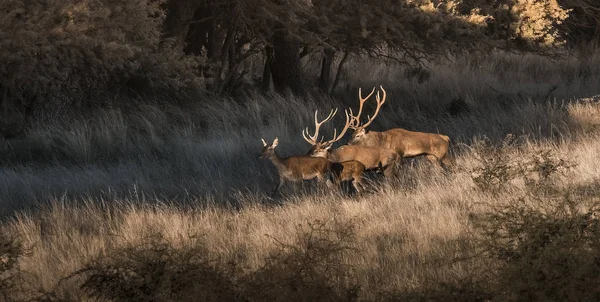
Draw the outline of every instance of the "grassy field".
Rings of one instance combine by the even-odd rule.
[[[486,59],[460,59],[451,64],[431,66],[428,79],[420,83],[403,68],[370,62],[353,62],[346,72],[344,88],[332,99],[303,99],[288,95],[252,95],[239,99],[202,98],[187,107],[148,105],[132,110],[107,109],[92,116],[76,117],[72,123],[36,130],[24,138],[0,141],[0,195],[3,236],[0,243],[0,290],[6,299],[89,300],[353,300],[598,300],[600,269],[599,171],[600,105],[594,96],[600,93],[600,56],[552,61],[542,57],[496,54]],[[258,158],[261,148],[260,138],[280,140],[279,155],[287,156],[309,151],[299,132],[311,124],[314,110],[325,112],[334,107],[357,106],[357,88],[382,84],[389,93],[387,102],[372,128],[378,130],[401,127],[411,130],[442,133],[451,137],[454,168],[445,175],[421,160],[406,161],[396,180],[373,179],[372,192],[361,196],[324,191],[308,184],[301,188],[287,187],[279,197],[270,194],[278,179],[273,165]],[[332,122],[340,128],[341,115]]]

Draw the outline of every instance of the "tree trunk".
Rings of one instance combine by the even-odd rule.
[[[265,61],[262,78],[262,90],[265,92],[269,92],[271,84],[272,73],[271,68],[272,63],[273,59],[273,51],[272,47],[266,45],[265,50]]]
[[[164,23],[164,35],[161,44],[167,41],[174,40],[175,45],[182,45],[187,35],[190,23],[194,17],[195,9],[195,5],[192,1],[186,0],[168,0],[166,16]]]
[[[278,32],[273,37],[273,53],[274,57],[271,66],[274,87],[276,91],[281,92],[289,89],[296,94],[303,94],[302,88],[302,79],[300,67],[300,56],[299,58],[300,43],[294,41],[283,33]]]
[[[345,63],[349,55],[349,53],[347,52],[345,52],[338,66],[336,73],[334,82],[329,92],[329,94],[331,94],[339,84],[340,76],[343,66]]]
[[[333,63],[335,56],[335,51],[327,48],[324,52],[324,56],[322,62],[322,67],[319,82],[319,87],[322,92],[329,94],[329,90],[331,85],[331,71]]]
[[[184,52],[187,54],[202,55],[203,49],[207,48],[208,41],[207,37],[210,36],[210,23],[206,22],[191,24],[186,35]],[[197,22],[202,19],[206,17],[205,12],[202,8],[197,8],[193,16],[193,21]]]

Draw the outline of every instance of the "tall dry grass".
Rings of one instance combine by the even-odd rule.
[[[301,99],[291,96],[250,96],[246,99],[203,99],[185,109],[167,106],[141,106],[136,113],[108,110],[54,128],[37,130],[25,138],[0,143],[0,186],[4,233],[18,236],[18,249],[10,248],[2,255],[18,255],[18,266],[1,270],[4,275],[22,280],[20,288],[10,288],[5,297],[68,300],[197,300],[356,300],[488,299],[515,300],[525,291],[535,300],[553,296],[595,298],[595,292],[581,289],[586,282],[573,283],[543,272],[557,269],[549,254],[565,255],[567,251],[540,241],[530,242],[526,238],[562,238],[578,248],[574,264],[560,269],[572,272],[577,265],[593,266],[595,258],[584,251],[596,251],[596,212],[600,166],[595,156],[600,152],[598,106],[594,99],[584,99],[597,94],[596,57],[583,61],[570,58],[551,64],[539,57],[497,54],[488,60],[462,60],[452,65],[432,67],[429,81],[418,84],[401,69],[356,62],[347,71],[348,90],[335,99]],[[274,167],[258,158],[261,138],[280,137],[280,155],[298,154],[309,148],[298,135],[310,123],[314,110],[355,104],[357,83],[366,86],[381,82],[389,92],[389,100],[373,128],[399,127],[448,134],[453,140],[454,171],[446,175],[417,160],[415,166],[405,165],[397,179],[374,184],[375,192],[358,197],[338,192],[324,192],[312,187],[289,188],[280,196],[268,196],[277,181]],[[564,292],[546,291],[539,276],[551,278]],[[575,271],[585,280],[595,280],[592,269]],[[541,225],[565,231],[536,234]],[[509,132],[517,136],[517,142],[502,142]],[[515,268],[529,262],[529,276]],[[529,254],[518,249],[523,246],[537,247]],[[568,226],[585,221],[583,231]],[[506,257],[503,246],[515,246]],[[531,256],[536,261],[518,262]],[[6,247],[16,246],[8,238]],[[525,286],[534,279],[536,287]]]

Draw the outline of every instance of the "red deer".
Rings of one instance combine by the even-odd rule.
[[[392,129],[382,132],[366,130],[378,114],[381,107],[386,102],[386,91],[380,85],[383,95],[381,99],[378,91],[376,96],[377,106],[373,116],[369,116],[367,123],[361,124],[360,118],[363,108],[364,102],[371,97],[375,89],[365,98],[362,97],[361,89],[359,89],[359,110],[356,116],[352,115],[352,111],[350,108],[351,122],[350,128],[354,130],[349,145],[358,146],[367,146],[388,148],[394,150],[401,157],[406,158],[424,155],[433,163],[437,163],[442,168],[447,169],[450,164],[448,156],[449,144],[450,140],[448,136],[434,133],[415,132],[399,128]]]
[[[362,182],[362,176],[365,170],[366,170],[365,165],[360,162],[355,160],[338,163],[332,163],[331,170],[333,174],[335,183],[339,188],[341,181],[351,181],[353,186],[359,195],[364,190],[364,186]]]
[[[308,135],[308,126],[302,133],[303,137],[312,147],[308,154],[314,157],[327,158],[333,163],[342,163],[352,161],[357,161],[364,165],[365,169],[383,169],[384,175],[389,177],[393,172],[393,168],[398,159],[398,155],[393,150],[379,147],[344,145],[332,151],[331,149],[332,145],[343,137],[350,125],[350,115],[346,112],[346,125],[338,136],[335,129],[333,139],[325,142],[322,139],[318,142],[319,130],[321,125],[332,118],[331,113],[328,118],[321,122],[318,121],[317,112],[315,112],[315,132],[312,136]]]
[[[272,162],[278,171],[279,177],[279,183],[274,192],[278,192],[283,185],[285,181],[296,182],[304,180],[310,180],[316,178],[320,182],[326,181],[326,175],[329,171],[331,167],[331,162],[326,159],[307,156],[293,156],[285,158],[281,158],[276,154],[275,149],[278,144],[278,138],[275,138],[272,144],[267,144],[265,140],[261,139],[263,144],[263,148],[261,158],[269,158]],[[328,186],[331,185],[327,181]]]

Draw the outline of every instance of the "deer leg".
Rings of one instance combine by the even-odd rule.
[[[327,188],[331,189],[334,188],[334,183],[330,180],[332,179],[326,178],[325,181],[325,185],[326,183]]]
[[[383,168],[383,173],[386,178],[393,176],[394,172],[394,163],[391,163],[384,167]]]
[[[452,165],[452,163],[447,154],[444,154],[441,158],[440,162],[445,171],[449,171],[449,170]]]
[[[444,166],[441,160],[435,155],[431,154],[427,154],[426,156],[429,161],[436,166],[441,168],[444,169]]]
[[[355,177],[352,181],[352,183],[354,187],[357,192],[358,196],[359,195],[362,193],[363,189],[360,177]]]
[[[323,186],[324,183],[327,188],[331,188],[332,186],[331,180],[323,174],[319,174],[316,176],[319,186]]]
[[[280,177],[279,180],[279,182],[275,190],[275,193],[279,192],[281,188],[284,184],[285,180],[283,177]]]

